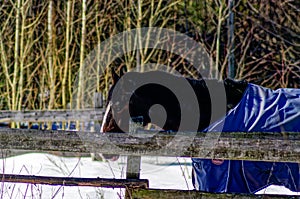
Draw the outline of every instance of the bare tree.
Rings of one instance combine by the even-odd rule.
[[[2,106],[13,110],[20,110],[25,107],[42,109],[67,108],[67,104],[76,101],[71,107],[83,108],[83,100],[86,94],[82,92],[89,80],[86,75],[85,67],[89,68],[89,72],[95,74],[96,82],[90,90],[103,91],[106,97],[110,82],[109,67],[115,67],[117,71],[123,70],[125,65],[129,71],[136,67],[143,72],[147,63],[156,63],[168,66],[170,72],[178,71],[185,75],[196,78],[202,76],[219,79],[227,76],[228,59],[230,46],[228,42],[227,30],[228,6],[225,0],[202,1],[158,0],[111,0],[95,1],[89,0],[79,1],[75,0],[59,1],[48,0],[44,2],[27,0],[5,1],[0,5],[1,28],[0,33],[0,60],[1,64],[0,73],[0,94]],[[274,88],[283,87],[300,87],[300,63],[299,59],[300,45],[299,11],[300,5],[297,0],[260,1],[252,0],[235,0],[235,6],[231,8],[235,15],[234,23],[235,29],[233,38],[235,45],[231,52],[235,54],[235,78],[248,80],[255,83]],[[153,44],[149,35],[144,35],[138,30],[135,38],[130,38],[125,41],[113,41],[103,50],[98,44],[124,31],[130,31],[144,27],[158,27],[171,29],[186,34],[194,39],[202,45],[210,55],[212,65],[204,64],[200,68],[200,75],[197,66],[193,66],[184,59],[188,56],[200,56],[195,54],[196,50],[191,47],[185,55],[177,56],[171,53],[174,46],[170,46],[164,51],[149,47]],[[131,46],[140,49],[130,52],[126,49],[122,49],[127,53],[119,57],[113,57],[114,53],[110,49],[119,42],[125,43],[124,47]],[[78,95],[73,98],[75,79],[78,78]],[[177,48],[187,49],[183,42],[177,42]],[[107,66],[94,65],[108,59]],[[94,50],[98,53],[93,57],[87,56]],[[167,38],[159,38],[171,42]],[[158,33],[157,37],[163,37]]]
[[[48,46],[47,50],[48,54],[47,55],[48,61],[49,79],[49,89],[50,93],[49,98],[50,96],[48,107],[48,109],[52,109],[54,107],[55,93],[55,70],[53,62],[54,51],[53,40],[53,26],[54,26],[53,22],[54,2],[53,0],[49,0],[48,11]]]
[[[66,31],[65,50],[65,62],[63,70],[62,87],[62,105],[65,110],[67,103],[67,79],[68,71],[70,63],[69,61],[70,57],[70,35],[72,31],[71,28],[72,19],[71,18],[72,2],[72,0],[68,0],[67,5],[67,10]]]
[[[80,62],[78,74],[78,83],[76,105],[76,109],[80,109],[83,108],[83,95],[84,77],[84,65],[85,59],[84,54],[85,56],[85,52],[86,28],[86,14],[87,4],[86,0],[83,0],[82,2],[82,6],[81,31],[81,35],[80,54]],[[76,127],[78,130],[79,128],[79,122],[77,122]]]

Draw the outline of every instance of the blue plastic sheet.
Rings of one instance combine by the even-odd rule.
[[[254,193],[270,185],[282,185],[293,191],[300,191],[300,169],[298,163],[267,162],[257,161],[245,161],[231,160],[217,161],[206,159],[199,159],[193,158],[193,182],[196,189],[203,191],[223,193],[223,192],[240,193]],[[257,132],[300,132],[300,89],[282,89],[274,90],[266,88],[253,84],[249,84],[240,103],[225,116],[215,123],[209,126],[205,131],[208,132]]]
[[[35,123],[31,125],[31,129],[47,129],[47,124],[45,123],[40,124],[36,123]],[[62,130],[63,128],[62,123],[60,122],[52,122],[52,124],[51,129],[54,130]],[[71,122],[69,123],[65,123],[67,124],[63,127],[66,129],[72,130],[76,130],[76,124],[75,122]],[[23,126],[26,127],[27,129],[27,126]]]

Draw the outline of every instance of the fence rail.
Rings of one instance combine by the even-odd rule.
[[[41,176],[24,175],[4,174],[0,174],[0,178],[2,182],[22,183],[41,184],[51,185],[72,186],[91,186],[95,187],[116,188],[127,188],[131,189],[136,188],[148,188],[149,183],[147,179],[120,179],[98,178],[85,178],[67,177],[63,177]]]
[[[41,176],[29,176],[6,174],[1,175],[2,182],[13,182],[73,186],[126,187],[126,198],[178,198],[216,198],[293,198],[299,196],[285,196],[267,195],[261,196],[237,194],[223,194],[205,193],[197,191],[172,190],[160,189],[149,189],[147,180],[139,179],[139,173],[141,161],[140,156],[164,156],[233,159],[240,160],[295,162],[300,163],[300,133],[296,132],[286,133],[281,134],[275,133],[245,133],[241,132],[223,133],[209,133],[209,137],[204,133],[190,133],[186,132],[168,133],[158,133],[147,131],[133,129],[133,132],[125,133],[109,133],[77,131],[40,130],[0,128],[0,150],[2,155],[9,154],[14,154],[14,151],[23,153],[27,152],[46,152],[66,154],[74,154],[84,156],[90,153],[94,153],[128,155],[126,179],[72,178],[65,178]],[[102,120],[103,116],[103,109],[91,109],[87,110],[64,110],[42,111],[0,111],[0,122],[38,122],[93,121]]]
[[[103,116],[103,109],[101,108],[93,108],[95,109],[73,110],[45,110],[25,111],[27,110],[21,111],[0,111],[0,122],[55,122],[60,121],[58,122],[71,121],[85,121],[102,120]]]
[[[200,199],[198,198],[205,199],[251,199],[255,198],[264,199],[280,199],[284,198],[295,199],[300,198],[296,196],[278,195],[270,195],[266,194],[262,195],[246,194],[238,194],[218,193],[220,194],[204,192],[193,190],[172,190],[164,189],[166,190],[158,189],[134,189],[131,194],[131,198],[144,199],[196,199]]]
[[[149,136],[146,131],[135,136],[131,134],[115,133],[108,133],[76,131],[35,130],[29,129],[16,129],[0,128],[0,149],[17,150],[33,150],[43,152],[53,151],[83,153],[99,153],[142,156],[162,156],[214,158],[248,160],[300,162],[300,133],[285,133],[284,137],[280,135],[267,133],[222,133],[220,138],[218,133],[211,133],[210,138],[216,135],[216,142],[213,147],[208,149],[208,147],[205,133],[198,133],[195,137],[191,137],[186,133],[159,133]]]

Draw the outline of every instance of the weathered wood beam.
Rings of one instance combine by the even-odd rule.
[[[73,152],[63,151],[65,152],[57,151],[48,151],[45,153],[49,154],[62,157],[91,157],[91,153],[89,152],[84,153],[82,152]],[[24,150],[7,149],[3,150],[0,149],[0,158],[7,158],[21,155],[31,153],[36,153],[36,151]]]
[[[300,196],[282,195],[264,195],[244,194],[240,194],[218,193],[209,193],[192,190],[177,190],[157,189],[136,189],[131,191],[131,198],[140,199],[145,199],[143,198],[152,199],[173,199],[177,198],[184,199],[200,199],[198,198],[205,199],[234,199],[232,198],[239,199],[250,199],[255,198],[266,199],[270,198],[274,199],[287,198],[297,198]]]
[[[1,182],[20,183],[42,184],[47,185],[73,186],[90,186],[94,187],[117,188],[148,188],[149,183],[147,179],[120,179],[98,178],[87,178],[65,177],[40,176],[26,175],[3,174],[2,174],[0,174]]]
[[[25,111],[27,110],[21,111],[0,111],[0,122],[55,122],[60,121],[58,122],[69,121],[85,121],[102,120],[103,114],[103,109],[99,108],[98,109],[94,109],[74,110],[45,110]]]
[[[141,158],[141,156],[131,156],[131,155],[127,157],[126,177],[128,179],[139,179],[140,177]],[[129,134],[134,134],[139,129],[137,128],[142,128],[142,123],[138,123],[131,121],[129,123]],[[128,194],[124,197],[127,198],[131,198],[127,196],[129,195]]]
[[[245,160],[256,160],[290,162],[300,162],[300,133],[287,133],[283,136],[278,134],[264,133],[221,133],[220,138],[218,133],[210,133],[210,139],[216,139],[212,147],[206,137],[206,133],[200,133],[193,137],[188,133],[179,133],[175,134],[163,133],[151,134],[144,132],[136,136],[118,133],[99,133],[83,132],[61,131],[41,130],[0,128],[0,149],[32,150],[46,152],[53,151],[87,153],[89,152],[107,154],[134,155],[137,156],[165,156],[186,157],[215,158]]]

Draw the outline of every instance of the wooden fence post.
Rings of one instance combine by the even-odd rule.
[[[127,156],[127,164],[126,175],[126,179],[140,179],[140,170],[141,160],[141,156]],[[132,135],[136,134],[138,129],[144,127],[142,126],[143,124],[142,117],[138,117],[130,120],[129,125],[129,134]],[[127,199],[131,198],[133,189],[126,189],[126,191],[125,198]]]
[[[94,108],[102,108],[103,106],[103,97],[101,92],[97,92],[95,93],[94,94]]]
[[[126,175],[126,179],[139,179],[140,177],[140,170],[141,156],[128,156],[127,159],[127,166]]]
[[[101,92],[95,92],[94,95],[94,108],[96,109],[103,108],[103,96]],[[100,132],[100,120],[101,119],[97,118],[98,119],[93,121],[93,125],[91,125],[91,127],[90,131],[93,132]],[[103,159],[99,153],[92,153],[90,154],[93,161],[103,161]]]
[[[94,93],[94,108],[97,109],[102,108],[103,106],[103,96],[101,92],[98,92]],[[100,130],[100,120],[98,119],[99,120],[94,120],[93,123],[94,123],[91,127],[91,132],[96,132],[94,131],[99,132]]]

